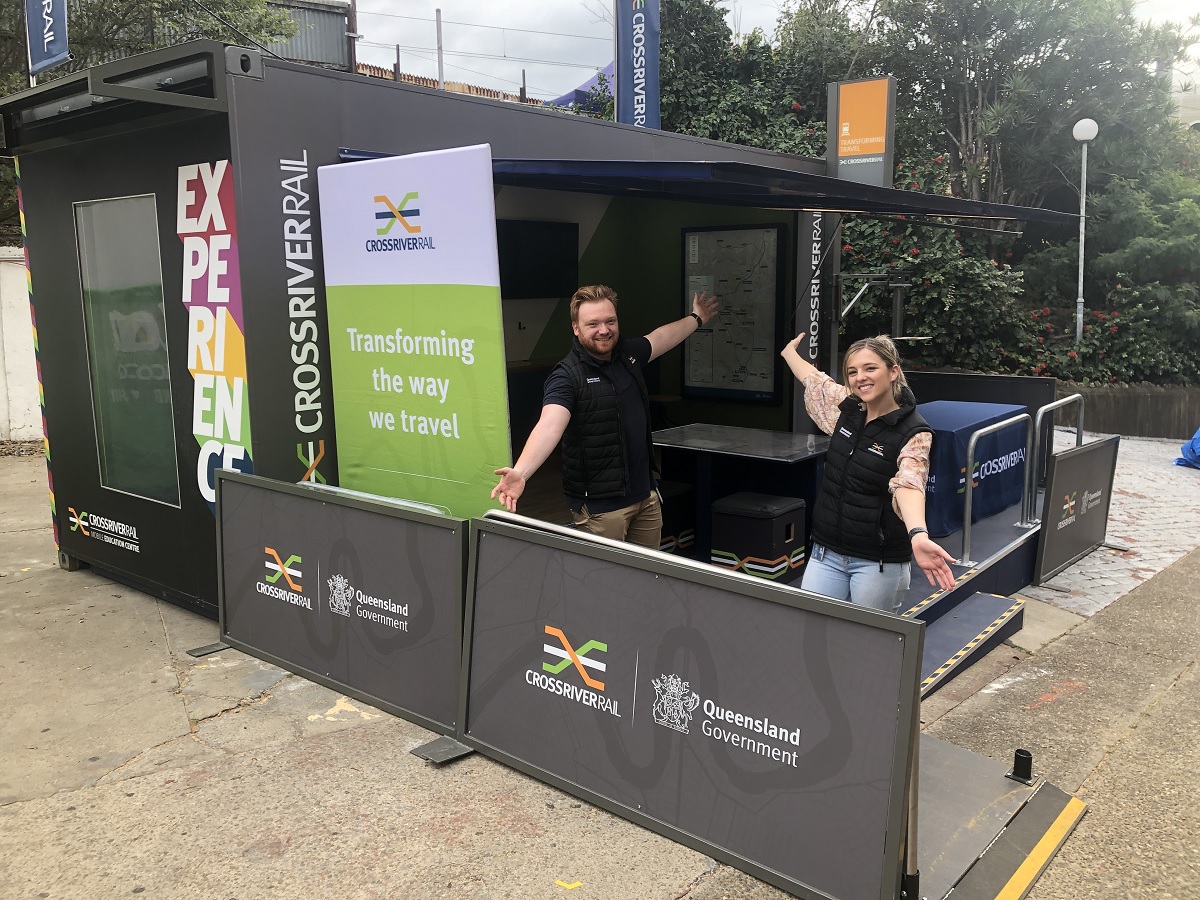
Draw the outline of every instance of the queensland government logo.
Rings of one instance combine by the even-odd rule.
[[[380,625],[404,632],[409,631],[409,603],[399,604],[388,598],[374,596],[354,587],[352,583],[342,574],[336,573],[327,580],[329,605],[331,612],[342,616],[366,619]]]
[[[79,533],[86,537],[136,553],[140,552],[140,545],[136,526],[130,525],[102,514],[80,511],[68,506],[70,531]]]
[[[385,207],[375,211],[375,220],[386,223],[375,230],[380,239],[368,239],[365,243],[366,252],[386,252],[436,250],[432,236],[422,233],[422,226],[413,221],[421,216],[420,208],[408,206],[419,199],[419,192],[407,192],[398,204],[394,203],[385,195],[375,195],[373,201]],[[407,236],[387,237],[396,223],[400,224]]]
[[[329,607],[332,612],[346,617],[350,617],[354,599],[354,589],[350,582],[341,574],[336,574],[327,581],[329,589]]]
[[[692,714],[700,703],[699,695],[690,690],[690,684],[674,674],[663,675],[659,678],[651,680],[657,694],[652,710],[654,721],[658,724],[688,735]]]
[[[546,625],[543,632],[557,639],[557,644],[543,643],[543,652],[554,658],[554,662],[542,662],[541,671],[530,669],[524,674],[527,684],[620,718],[618,701],[604,695],[605,683],[589,674],[588,669],[603,675],[607,669],[606,663],[588,656],[594,652],[609,652],[607,643],[592,639],[585,642],[576,650],[564,632],[558,627]],[[571,667],[586,687],[581,687],[573,680],[555,678]]]
[[[692,716],[698,708],[702,709],[701,731],[705,737],[793,767],[798,767],[798,751],[801,741],[801,728],[781,726],[766,716],[757,716],[721,706],[710,699],[703,699],[691,687],[690,683],[675,674],[663,674],[651,681],[657,694],[652,712],[655,724],[689,735]]]

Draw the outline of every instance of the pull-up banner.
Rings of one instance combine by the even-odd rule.
[[[660,128],[660,86],[659,71],[660,49],[660,0],[616,0],[616,19],[617,55],[615,72],[616,90],[616,114],[618,122],[654,129]]]
[[[510,461],[508,408],[490,147],[484,145],[320,167],[318,173],[339,476],[342,487],[421,503],[431,511],[468,519],[493,507],[494,470]]]
[[[465,580],[467,523],[335,489],[291,484],[222,470],[218,475],[218,590],[221,636],[228,645],[446,735],[454,732],[461,651],[462,593]]]
[[[658,555],[488,518],[473,521],[463,704],[459,715],[462,741],[527,773],[796,894],[842,900],[879,900],[898,896],[908,779],[914,733],[923,624]]]
[[[1051,455],[1049,463],[1034,584],[1042,584],[1100,546],[1105,540],[1120,437],[1113,436]]]
[[[67,61],[70,56],[68,43],[67,0],[24,0],[28,51],[29,71],[32,76]]]

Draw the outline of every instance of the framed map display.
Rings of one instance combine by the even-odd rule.
[[[684,346],[682,394],[689,397],[769,403],[778,400],[779,335],[783,285],[779,273],[784,238],[782,225],[683,229],[683,313],[691,312],[693,293],[704,290],[720,300],[719,314],[687,340]]]

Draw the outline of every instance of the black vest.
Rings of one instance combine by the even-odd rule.
[[[833,551],[858,558],[888,562],[905,562],[911,559],[911,545],[903,522],[893,509],[888,484],[897,473],[899,452],[915,434],[932,430],[915,408],[915,397],[905,387],[900,408],[866,423],[865,411],[857,397],[849,396],[840,406],[841,414],[835,426],[826,458],[824,477],[813,514],[812,541]]]
[[[571,378],[575,393],[571,419],[562,439],[563,486],[566,496],[585,499],[623,498],[629,489],[628,456],[621,426],[618,395],[615,386],[599,365],[574,338],[570,354],[558,364]],[[623,339],[614,348],[611,365],[622,365],[634,378],[648,415],[648,392],[639,366],[630,359]],[[647,453],[653,467],[652,439],[647,428]]]

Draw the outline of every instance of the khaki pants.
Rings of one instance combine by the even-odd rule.
[[[657,490],[652,490],[647,500],[619,509],[597,515],[589,514],[586,505],[572,515],[575,525],[594,534],[631,543],[656,550],[661,547],[662,513]]]

